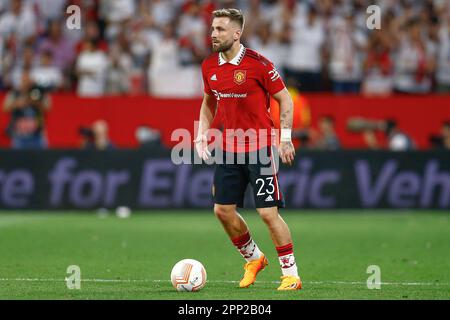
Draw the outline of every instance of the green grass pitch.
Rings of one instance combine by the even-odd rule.
[[[114,214],[101,218],[94,212],[0,212],[0,299],[244,299],[248,300],[261,299],[450,299],[450,215],[445,212],[418,211],[414,212],[364,211],[283,211],[282,216],[289,225],[293,235],[296,258],[304,284],[303,290],[294,292],[276,292],[281,274],[276,253],[266,227],[257,214],[250,210],[242,211],[255,240],[268,257],[270,265],[259,275],[255,284],[248,289],[238,289],[238,283],[243,273],[243,260],[226,235],[211,211],[174,211],[134,212],[129,219],[119,219]],[[169,281],[172,265],[184,258],[198,259],[206,266],[208,281],[204,289],[197,293],[176,292]],[[68,290],[65,280],[68,265],[78,265],[81,270],[81,290]],[[367,285],[367,269],[368,265],[378,265],[381,270],[381,290],[368,290]]]

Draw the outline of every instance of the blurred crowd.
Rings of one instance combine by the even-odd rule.
[[[126,94],[150,94],[158,96],[197,96],[201,94],[200,62],[210,53],[210,27],[211,11],[223,7],[237,7],[243,10],[247,18],[243,39],[244,44],[260,52],[271,60],[283,74],[287,83],[303,92],[318,91],[330,91],[338,93],[390,94],[396,92],[419,94],[434,92],[450,93],[450,0],[247,0],[18,0],[0,0],[0,90],[19,89],[24,73],[43,90],[53,91],[74,92],[81,96],[121,95]],[[367,28],[367,7],[376,4],[381,10],[381,30]],[[81,29],[69,29],[65,23],[72,13],[65,13],[70,4],[81,7]]]
[[[51,92],[71,92],[83,97],[144,94],[163,97],[199,97],[202,93],[201,61],[210,54],[210,27],[212,10],[224,7],[241,8],[247,18],[242,40],[245,45],[256,50],[271,60],[278,69],[290,89],[298,93],[313,92],[355,93],[369,95],[450,93],[450,0],[181,0],[0,0],[0,91],[7,92],[2,109],[12,115],[6,132],[11,138],[13,149],[46,148],[45,113],[51,109]],[[349,119],[348,129],[363,134],[367,147],[374,149],[380,148],[377,132],[385,135],[389,150],[412,150],[416,143],[391,120],[373,122],[362,119]],[[320,118],[317,129],[312,130],[303,109],[298,109],[301,130],[294,131],[297,147],[330,150],[342,148],[334,129],[334,118],[328,117]],[[80,128],[83,148],[107,150],[116,148],[108,137],[108,124],[100,119],[89,128]],[[142,146],[161,146],[159,132],[145,126],[136,129],[136,137]],[[444,122],[439,136],[430,137],[430,145],[437,148],[450,149],[450,123]],[[80,28],[72,28],[67,22],[76,11],[66,9],[74,4],[80,9]],[[367,7],[377,5],[380,10],[380,29],[369,28],[376,19],[377,10],[367,13]],[[296,105],[303,105],[301,94],[293,95]]]

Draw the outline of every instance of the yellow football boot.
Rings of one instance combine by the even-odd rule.
[[[264,269],[267,264],[268,266],[268,261],[264,254],[263,253],[259,259],[248,262],[244,265],[244,268],[245,272],[243,277],[239,284],[240,288],[245,288],[251,285],[255,282],[257,274],[262,270]]]
[[[283,276],[281,277],[282,281],[280,286],[279,286],[277,290],[283,291],[292,290],[300,290],[302,287],[302,283],[300,278],[295,276]]]

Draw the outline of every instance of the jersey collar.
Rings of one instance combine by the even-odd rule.
[[[241,43],[240,45],[240,49],[238,53],[233,59],[228,62],[222,57],[222,53],[220,52],[218,56],[219,58],[218,64],[220,66],[226,63],[229,63],[237,66],[238,65],[240,64],[245,54],[246,49]]]

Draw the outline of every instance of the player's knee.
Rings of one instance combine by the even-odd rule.
[[[271,224],[278,219],[278,212],[277,208],[261,208],[256,210],[258,211],[258,212],[264,222],[265,223],[269,225]]]
[[[233,218],[234,213],[235,215],[235,210],[233,206],[227,206],[219,205],[215,205],[214,208],[214,212],[216,217],[221,221],[227,221]]]

